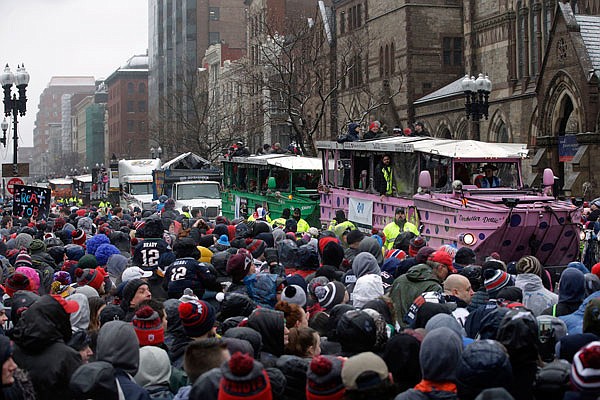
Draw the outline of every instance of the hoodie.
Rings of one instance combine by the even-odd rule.
[[[140,349],[140,362],[138,371],[134,378],[135,382],[140,386],[146,389],[149,393],[152,399],[171,400],[174,396],[169,387],[169,382],[171,375],[171,366],[169,361],[169,357],[166,351],[156,346],[145,346]]]
[[[140,357],[139,348],[139,343],[134,329],[132,325],[124,321],[110,321],[102,326],[98,335],[96,350],[96,357],[98,361],[104,361],[112,364],[115,369],[115,376],[121,388],[126,399],[130,400],[135,400],[150,399],[148,392],[136,383],[132,378],[138,371]]]
[[[542,312],[542,315],[550,315],[558,317],[560,316],[569,314],[577,310],[577,309],[582,302],[585,296],[585,274],[576,268],[566,268],[563,272],[560,278],[558,298],[558,304],[557,304],[546,309]]]
[[[260,355],[260,361],[266,367],[275,367],[277,360],[284,352],[284,316],[283,312],[265,309],[256,309],[249,317],[247,326],[261,334],[263,346]]]
[[[13,338],[15,345],[13,358],[19,367],[28,371],[35,390],[37,399],[72,398],[69,383],[71,376],[81,364],[81,358],[78,352],[65,344],[71,337],[71,327],[69,316],[58,302],[49,295],[44,295],[32,305],[22,316],[13,331]]]
[[[428,333],[422,343],[419,354],[419,358],[423,380],[412,389],[402,393],[396,397],[396,400],[404,400],[424,398],[435,399],[456,399],[455,371],[462,353],[462,341],[458,335],[450,329],[445,327],[441,327],[433,330]],[[444,390],[437,389],[442,385],[431,385],[433,384],[443,384]],[[420,395],[426,393],[426,398]]]
[[[541,314],[546,308],[550,307],[558,302],[558,295],[555,294],[544,288],[542,280],[537,274],[525,273],[523,274],[518,274],[515,282],[515,286],[521,289],[523,293],[523,303],[526,308],[530,309],[535,316],[541,315]]]
[[[343,278],[343,282],[349,294],[353,293],[355,285],[358,279],[368,274],[374,274],[380,276],[381,272],[379,265],[375,257],[371,253],[365,252],[360,252],[353,260],[351,270],[347,272]]]
[[[73,333],[80,331],[87,331],[90,321],[90,312],[89,303],[87,298],[84,294],[78,293],[74,293],[66,299],[76,301],[79,305],[79,309],[75,312],[70,315],[71,328]]]
[[[568,331],[568,335],[578,334],[582,334],[583,324],[583,318],[586,306],[592,299],[600,297],[600,291],[596,291],[583,300],[583,301],[579,307],[574,313],[558,317],[565,322]]]
[[[390,295],[392,301],[396,312],[396,319],[403,328],[407,327],[404,321],[404,317],[414,300],[421,294],[425,292],[441,292],[442,288],[432,269],[426,264],[417,264],[409,269],[407,273],[397,278],[393,283]]]
[[[371,237],[365,237],[359,244],[358,248],[360,252],[367,252],[373,255],[376,259],[379,266],[383,266],[384,259],[381,245],[379,243],[375,238]]]
[[[361,308],[368,302],[383,296],[384,292],[382,279],[380,275],[372,274],[368,274],[359,278],[354,286],[354,289],[351,295],[352,304],[357,308]]]

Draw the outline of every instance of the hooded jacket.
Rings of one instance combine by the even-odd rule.
[[[383,296],[384,292],[382,279],[380,275],[372,274],[368,274],[359,278],[354,286],[354,289],[351,295],[352,304],[357,308],[361,308],[368,302]]]
[[[402,327],[406,327],[406,323],[403,320],[412,302],[422,293],[432,291],[437,292],[441,292],[442,288],[437,278],[434,274],[432,269],[426,264],[419,264],[410,268],[406,274],[400,276],[394,282],[390,294],[396,313],[396,319]]]
[[[79,305],[79,309],[75,312],[70,315],[71,328],[73,333],[80,331],[87,331],[90,321],[90,312],[89,303],[87,297],[83,294],[79,293],[75,293],[68,297],[68,300],[76,301]]]
[[[576,311],[570,314],[558,317],[565,322],[569,335],[578,334],[582,334],[583,324],[583,320],[585,309],[587,305],[591,300],[595,298],[600,297],[600,291],[596,291],[583,300],[583,301],[579,307]]]
[[[550,315],[558,317],[572,313],[580,306],[585,296],[585,274],[576,268],[566,268],[561,275],[560,280],[558,298],[558,303],[544,310],[541,315]]]
[[[452,383],[456,381],[455,373],[462,351],[462,341],[458,335],[450,329],[445,327],[441,327],[430,331],[425,338],[422,343],[419,355],[419,359],[422,373],[423,381],[414,388],[402,393],[396,397],[396,400],[429,399],[457,399],[456,388],[455,391],[434,389],[425,393],[421,386],[424,381],[436,383]]]
[[[379,243],[375,238],[371,237],[365,237],[359,244],[358,248],[360,252],[367,252],[371,254],[376,258],[378,266],[383,266],[384,259],[381,245]]]
[[[97,360],[107,362],[113,365],[115,369],[115,376],[127,400],[133,400],[150,399],[147,391],[135,383],[132,377],[137,373],[139,365],[139,346],[137,336],[133,327],[131,324],[123,321],[110,321],[102,326],[98,335],[96,351]]]
[[[374,274],[380,276],[381,272],[380,267],[375,257],[370,252],[360,252],[353,260],[351,270],[347,272],[343,278],[343,282],[349,294],[352,294],[357,280],[362,277],[369,274]]]
[[[250,315],[247,326],[261,334],[263,347],[260,356],[260,361],[266,367],[275,367],[277,360],[284,352],[284,316],[282,312],[273,310],[262,309],[258,309]]]
[[[22,316],[13,331],[13,338],[15,345],[13,358],[20,367],[28,371],[34,386],[37,399],[71,398],[69,383],[71,376],[80,365],[82,361],[78,352],[65,344],[71,337],[71,327],[69,316],[58,302],[49,295],[45,295],[33,304]]]
[[[542,279],[538,275],[529,273],[524,274],[518,274],[515,282],[515,286],[521,289],[523,293],[523,303],[526,308],[530,309],[535,316],[541,315],[541,314],[546,308],[550,307],[558,302],[558,296],[543,287]]]

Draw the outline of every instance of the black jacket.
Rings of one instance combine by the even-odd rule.
[[[379,162],[375,168],[373,176],[374,180],[374,189],[380,194],[384,194],[386,193],[387,185],[383,171],[384,166],[380,163]],[[390,167],[391,169],[391,164]]]
[[[22,316],[13,332],[13,340],[16,345],[14,351],[14,360],[22,368],[29,372],[38,400],[62,398],[71,398],[69,383],[72,373],[81,365],[82,361],[78,352],[65,344],[71,337],[71,326],[69,316],[58,302],[49,295],[45,295],[28,309]]]

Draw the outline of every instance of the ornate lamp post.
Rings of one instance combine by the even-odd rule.
[[[158,158],[160,159],[162,155],[162,151],[163,151],[160,145],[159,144],[158,148],[151,147],[150,151],[151,153],[151,158]]]
[[[9,123],[5,120],[7,119],[5,117],[2,122],[1,124],[0,122],[0,127],[3,133],[2,139],[1,137],[0,139],[0,143],[4,145],[5,148],[6,146],[7,137],[6,139],[6,133],[9,127]]]
[[[17,151],[18,153],[18,133],[17,128],[18,120],[18,116],[25,116],[26,112],[26,88],[28,85],[30,77],[25,69],[24,64],[17,66],[17,71],[13,74],[7,64],[4,70],[0,76],[0,84],[3,88],[4,92],[4,100],[5,116],[12,116],[13,122],[13,172],[16,176],[18,172]],[[19,99],[15,93],[11,95],[13,83],[18,88]],[[6,137],[2,142],[6,147]]]
[[[479,122],[484,116],[487,121],[488,117],[489,98],[492,88],[492,83],[488,76],[480,73],[477,79],[473,76],[469,77],[467,73],[461,83],[461,85],[465,95],[465,107],[467,119],[472,119],[477,125],[474,140],[480,140],[479,129]]]

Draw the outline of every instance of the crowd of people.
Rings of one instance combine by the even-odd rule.
[[[406,219],[405,210],[397,209],[393,225],[371,235],[355,228],[340,209],[328,229],[299,225],[300,212],[288,212],[269,223],[262,207],[246,219],[189,220],[189,214],[178,213],[171,198],[157,211],[67,207],[54,209],[47,220],[29,221],[6,215],[1,221],[0,262],[2,301],[0,305],[2,382],[0,399],[306,399],[310,400],[345,399],[596,399],[600,394],[600,263],[589,270],[580,262],[571,262],[557,278],[533,256],[504,261],[496,254],[475,254],[469,247],[430,247]]]

